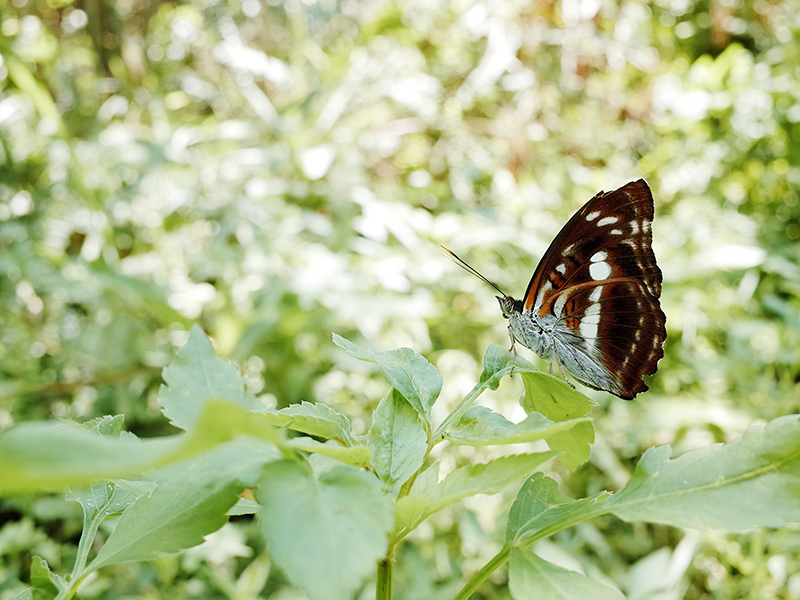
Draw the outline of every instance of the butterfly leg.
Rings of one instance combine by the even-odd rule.
[[[555,346],[555,345],[552,346],[554,359],[559,368],[564,379],[567,384],[574,389],[576,388],[573,383],[569,379],[560,361],[559,361]],[[552,375],[553,368],[552,367],[552,361],[550,364],[550,374]]]
[[[511,343],[510,351],[513,353],[513,360],[512,367],[510,372],[510,376],[513,377],[514,372],[516,364],[517,353],[516,349],[515,340],[510,324],[509,325],[508,330]]]

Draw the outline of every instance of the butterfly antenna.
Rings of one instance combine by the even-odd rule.
[[[441,247],[448,253],[455,263],[493,288],[505,297],[506,295],[498,286],[489,280],[449,249],[442,245]]]

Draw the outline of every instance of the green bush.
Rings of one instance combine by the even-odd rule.
[[[657,200],[653,247],[665,277],[662,300],[669,330],[665,353],[647,395],[626,404],[589,391],[596,439],[586,462],[573,472],[564,455],[539,467],[567,497],[590,498],[604,490],[625,490],[647,448],[669,445],[682,457],[740,437],[755,423],[777,423],[798,411],[800,368],[800,216],[798,190],[798,2],[449,3],[267,2],[126,3],[12,2],[0,6],[0,429],[53,420],[95,424],[106,415],[125,415],[125,430],[145,441],[177,435],[159,406],[161,373],[196,323],[215,340],[218,353],[238,365],[248,393],[276,411],[326,405],[349,417],[353,437],[368,436],[387,384],[364,365],[349,362],[329,341],[334,330],[364,346],[411,348],[430,359],[448,383],[429,416],[438,427],[473,386],[485,348],[508,337],[489,291],[451,266],[438,249],[443,242],[511,293],[519,296],[548,243],[573,210],[597,192],[645,176]],[[538,555],[612,583],[634,598],[653,593],[653,585],[675,598],[797,597],[800,544],[794,527],[766,528],[742,535],[622,521],[604,514],[535,544]],[[113,565],[94,572],[80,588],[86,597],[279,597],[295,580],[272,564],[257,524],[237,515],[204,545],[148,561]],[[510,484],[497,495],[467,499],[432,514],[397,548],[394,578],[398,598],[450,598],[505,546],[505,520],[518,488]],[[77,503],[40,493],[0,499],[0,598],[11,598],[41,574],[35,554],[62,576],[82,561],[76,541],[84,523]],[[438,443],[430,453],[445,474],[506,456],[500,448]],[[523,378],[515,376],[481,399],[487,408],[518,424],[525,421]],[[477,592],[485,597],[509,598],[508,582],[500,569]],[[115,519],[107,519],[87,546],[109,540]]]
[[[184,348],[163,374],[166,384],[158,393],[163,415],[187,433],[144,440],[122,430],[123,417],[106,417],[83,427],[52,423],[29,423],[11,429],[0,438],[0,494],[18,494],[71,486],[66,499],[81,503],[85,520],[75,564],[69,577],[52,573],[43,557],[33,556],[29,597],[71,599],[88,575],[122,562],[144,560],[196,546],[226,522],[227,516],[256,513],[271,559],[292,584],[304,588],[313,600],[350,598],[377,565],[376,598],[392,598],[392,574],[398,545],[434,512],[474,494],[494,494],[524,480],[508,516],[505,544],[453,597],[466,600],[502,564],[509,562],[509,588],[513,597],[622,598],[620,590],[538,557],[529,547],[557,532],[609,513],[626,520],[738,532],[760,526],[781,527],[800,518],[796,487],[800,469],[800,422],[796,416],[780,418],[729,443],[696,450],[672,459],[670,447],[654,447],[644,454],[631,480],[615,494],[604,491],[576,500],[559,493],[557,482],[535,469],[554,456],[572,470],[586,461],[594,432],[586,415],[593,403],[564,383],[494,345],[486,351],[480,381],[437,427],[430,416],[444,380],[430,363],[407,347],[388,352],[367,351],[338,336],[333,340],[353,357],[376,363],[392,388],[375,410],[368,436],[355,436],[346,416],[325,405],[304,403],[279,410],[260,408],[233,365],[216,357],[207,337],[196,327]],[[504,455],[488,462],[462,465],[439,480],[439,462],[430,460],[431,450],[442,441],[457,446],[500,446],[545,440],[552,450]],[[475,401],[485,389],[495,389],[513,369],[524,380],[526,419],[516,424]],[[112,516],[120,519],[97,553],[91,551],[101,523]],[[245,488],[255,488],[255,502],[239,497]]]

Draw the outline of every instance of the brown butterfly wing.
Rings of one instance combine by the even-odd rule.
[[[650,293],[658,299],[661,291],[662,276],[651,247],[652,239],[651,227],[654,213],[653,198],[647,183],[642,178],[609,193],[600,192],[575,213],[552,242],[536,269],[523,298],[524,310],[535,309],[543,315],[551,308],[556,293],[567,287],[597,281],[594,276],[604,274],[605,268],[592,266],[602,262],[608,266],[608,276],[600,279],[631,278],[643,281]]]
[[[551,244],[534,273],[523,300],[523,309],[541,317],[551,313],[565,326],[568,337],[560,341],[577,346],[591,363],[566,365],[580,381],[591,387],[605,390],[627,399],[648,389],[641,377],[654,373],[663,354],[663,343],[666,337],[665,317],[658,300],[661,292],[662,276],[653,252],[651,226],[654,213],[652,193],[644,180],[637,180],[609,193],[599,193],[574,214]],[[602,376],[597,376],[599,364]]]
[[[567,288],[560,293],[553,306],[562,313],[560,317],[572,339],[567,341],[582,348],[588,359],[602,366],[602,378],[594,380],[591,369],[579,369],[573,366],[571,370],[581,383],[596,389],[603,389],[625,399],[632,399],[635,395],[649,389],[641,378],[656,372],[659,360],[664,356],[663,345],[666,338],[665,316],[656,297],[651,294],[641,280],[619,278],[615,280]]]

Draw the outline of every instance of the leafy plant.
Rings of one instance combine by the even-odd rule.
[[[207,337],[195,326],[184,348],[165,371],[159,398],[163,414],[186,433],[145,440],[124,431],[122,416],[102,418],[81,426],[50,422],[22,424],[0,435],[0,494],[22,494],[69,487],[66,498],[81,503],[85,520],[74,568],[68,576],[54,574],[42,557],[32,561],[30,598],[72,598],[87,575],[120,562],[148,559],[193,547],[226,522],[228,516],[257,513],[272,562],[313,599],[350,599],[375,568],[377,599],[391,598],[395,549],[426,517],[468,496],[494,493],[523,482],[509,514],[504,547],[468,580],[455,598],[468,599],[494,571],[509,562],[509,589],[514,598],[623,598],[620,590],[542,559],[532,551],[533,545],[555,533],[601,515],[612,514],[624,520],[736,531],[762,526],[777,527],[800,520],[800,423],[796,415],[781,417],[764,426],[753,428],[738,440],[672,457],[668,445],[646,451],[629,483],[616,493],[604,491],[578,500],[560,494],[557,483],[537,469],[553,457],[574,469],[587,459],[594,432],[587,416],[592,402],[554,376],[541,373],[517,356],[515,370],[524,381],[526,418],[517,424],[475,402],[484,390],[495,390],[514,365],[513,355],[496,345],[487,349],[479,382],[440,424],[435,424],[431,412],[442,388],[443,378],[427,360],[406,347],[387,352],[368,351],[336,335],[333,341],[353,357],[375,363],[392,387],[375,411],[368,435],[354,436],[348,418],[324,404],[303,403],[280,410],[264,408],[245,390],[244,379],[230,363],[217,357]],[[502,445],[545,440],[551,450],[506,455],[489,462],[458,467],[442,478],[430,452],[439,443],[470,446]],[[95,555],[90,558],[100,522],[115,517],[117,524]],[[255,502],[240,497],[245,488],[255,488]]]

